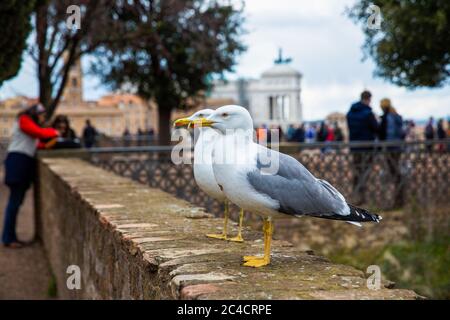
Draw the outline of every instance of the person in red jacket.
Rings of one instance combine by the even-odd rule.
[[[333,127],[329,125],[327,125],[327,133],[325,141],[327,142],[331,142],[335,141],[335,136]]]
[[[17,120],[13,127],[11,141],[8,147],[8,151],[5,163],[5,184],[9,187],[10,193],[8,202],[5,211],[2,241],[5,247],[15,248],[19,248],[23,246],[23,242],[18,240],[16,234],[16,220],[19,209],[24,199],[27,190],[33,181],[35,173],[35,155],[40,139],[50,139],[58,136],[58,131],[52,128],[44,128],[40,125],[45,121],[45,108],[40,104],[36,104],[18,114]]]

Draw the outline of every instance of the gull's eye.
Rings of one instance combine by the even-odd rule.
[[[229,117],[229,114],[225,112],[224,113],[223,112],[221,116],[223,117],[221,118],[225,118]]]
[[[201,118],[205,116],[202,114],[198,114],[199,115],[197,116]]]

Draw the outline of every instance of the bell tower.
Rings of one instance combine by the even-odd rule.
[[[83,102],[83,97],[82,80],[83,82],[81,62],[79,58],[78,58],[71,67],[69,71],[67,81],[64,90],[62,100],[63,104],[67,106],[73,107],[81,105]]]

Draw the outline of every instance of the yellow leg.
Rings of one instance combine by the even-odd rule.
[[[262,260],[264,259],[264,255],[260,256],[243,256],[243,261],[246,262],[252,260]],[[263,238],[264,242],[264,249],[265,251],[267,240],[266,226],[267,222],[268,221],[264,220],[263,225],[263,230],[264,234]]]
[[[239,219],[238,234],[238,235],[234,237],[229,239],[229,241],[240,242],[244,242],[244,240],[242,236],[242,231],[244,215],[244,211],[241,207],[240,212]]]
[[[222,234],[207,234],[206,236],[210,238],[225,240],[227,240],[227,229],[229,213],[229,204],[227,200],[225,200],[224,205],[224,225]]]
[[[245,260],[244,266],[254,267],[258,268],[270,264],[271,243],[274,227],[272,222],[269,218],[264,221],[264,225],[263,229],[264,233],[264,257],[244,256],[244,262]]]
[[[253,260],[262,260],[265,258],[262,256],[243,256],[243,261],[245,262]]]

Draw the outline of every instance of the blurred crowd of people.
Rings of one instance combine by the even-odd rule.
[[[272,142],[272,136],[275,132],[278,137],[279,141],[304,143],[323,142],[344,141],[344,135],[342,130],[336,122],[329,124],[324,121],[317,123],[303,123],[299,125],[290,124],[285,133],[280,126],[272,126],[269,128],[264,124],[260,127],[256,129],[256,133],[258,141],[262,141],[266,138],[268,142]]]
[[[403,121],[402,117],[394,107],[389,99],[385,98],[380,101],[380,107],[383,113],[379,121],[371,108],[371,102],[372,94],[368,91],[363,91],[358,102],[352,104],[349,111],[346,116],[349,132],[349,141],[367,141],[371,142],[376,140],[394,142],[422,140],[417,134],[415,128],[415,123],[412,121]],[[354,169],[353,182],[353,187],[359,196],[358,202],[365,203],[367,173],[371,171],[375,150],[373,146],[368,145],[366,146],[355,146],[351,148]],[[392,144],[385,149],[389,152],[386,156],[388,172],[391,176],[396,187],[395,193],[395,199],[396,205],[401,206],[403,203],[403,183],[401,183],[402,172],[400,163],[402,151],[401,145]],[[423,140],[446,139],[448,133],[444,130],[443,119],[439,120],[437,129],[434,128],[434,119],[430,118],[424,132]],[[448,148],[446,144],[442,143],[437,145],[439,151],[444,151]],[[426,149],[430,152],[434,150],[435,145],[431,143],[426,145]]]
[[[422,137],[418,134],[416,123],[412,120],[404,120],[393,105],[390,99],[385,98],[380,101],[380,107],[382,114],[379,118],[373,111],[371,106],[371,99],[372,95],[368,90],[361,93],[360,101],[352,104],[346,116],[347,125],[349,136],[345,138],[343,128],[339,126],[338,122],[323,121],[307,122],[298,125],[290,124],[284,132],[281,126],[268,126],[263,124],[255,130],[258,141],[264,141],[271,142],[275,133],[279,142],[285,142],[310,143],[319,142],[340,142],[345,140],[362,142],[367,141],[417,141],[422,140],[431,141],[436,139],[443,140],[450,136],[450,118],[446,130],[444,124],[444,119],[439,119],[436,125],[433,117],[430,118],[426,126]],[[443,144],[438,146],[440,151],[444,151],[447,147]],[[432,148],[431,143],[427,148]]]
[[[149,128],[148,130],[143,130],[139,127],[136,133],[137,134],[132,134],[128,128],[125,128],[125,129],[122,135],[123,145],[126,147],[133,146],[131,145],[136,144],[139,146],[145,145],[149,143],[154,142],[155,138],[155,132],[153,128]]]
[[[69,118],[65,115],[57,115],[51,123],[50,127],[56,129],[58,136],[50,139],[41,139],[38,145],[38,149],[69,149],[80,148],[84,146],[86,148],[93,148],[96,144],[97,138],[99,134],[96,128],[94,127],[89,119],[86,120],[83,130],[81,139],[79,138],[71,126]]]
[[[36,149],[87,148],[95,147],[99,133],[87,118],[81,139],[71,127],[69,118],[64,115],[57,115],[49,125],[46,115],[46,109],[40,104],[36,104],[19,113],[13,128],[5,162],[5,184],[10,188],[10,194],[5,213],[5,219],[2,236],[2,241],[5,246],[15,248],[23,247],[23,243],[16,238],[15,228],[17,214],[25,196],[26,191],[30,186],[34,177]],[[421,140],[415,129],[416,125],[413,121],[404,121],[389,99],[385,98],[380,101],[380,106],[383,113],[379,119],[371,109],[371,102],[372,94],[368,91],[363,91],[359,101],[351,105],[346,117],[350,141],[412,141]],[[324,142],[337,142],[346,140],[342,129],[337,122],[329,123],[324,121],[296,125],[290,124],[285,134],[280,126],[273,126],[269,128],[265,125],[256,129],[257,141],[283,141],[303,143]],[[351,146],[354,169],[354,188],[364,195],[365,181],[365,172],[370,169],[372,160],[371,151],[375,150],[373,146]],[[438,120],[435,128],[434,119],[430,118],[424,130],[424,140],[446,139],[449,135],[445,128],[443,119]],[[402,150],[399,146],[392,145],[386,149],[390,151],[389,170],[396,183],[400,185],[400,172],[399,163]],[[155,133],[153,129],[146,131],[139,129],[135,136],[126,128],[122,136],[125,146],[132,140],[137,140],[139,145],[143,142],[153,138]],[[439,151],[450,150],[446,144],[442,143],[437,145]],[[431,143],[427,145],[427,150],[433,151],[436,146]],[[322,148],[322,152],[327,152],[328,148]]]
[[[444,119],[439,119],[435,125],[435,120],[431,117],[425,127],[422,135],[417,129],[416,123],[412,120],[404,120],[393,105],[389,98],[383,98],[379,105],[382,112],[381,116],[377,116],[371,107],[372,93],[366,90],[361,93],[359,101],[352,104],[345,118],[348,131],[348,137],[344,137],[343,129],[335,122],[326,121],[303,123],[298,125],[290,124],[285,133],[279,125],[268,128],[265,124],[255,130],[258,141],[271,143],[276,140],[282,142],[310,143],[321,142],[326,144],[320,149],[323,154],[333,149],[326,146],[327,142],[338,142],[346,140],[353,142],[361,142],[350,147],[352,163],[354,168],[353,182],[354,190],[361,195],[360,202],[364,202],[367,174],[371,169],[374,152],[381,149],[372,146],[371,142],[380,141],[393,142],[385,147],[387,163],[387,170],[397,187],[397,196],[396,201],[398,205],[403,204],[400,161],[402,152],[409,149],[403,147],[401,142],[423,141],[430,142],[425,144],[425,150],[430,152],[435,151],[442,152],[450,150],[450,146],[445,143],[432,143],[435,139],[442,140],[450,136],[450,120],[445,130]],[[369,143],[364,145],[364,141]],[[409,148],[417,148],[413,146]]]
[[[344,139],[343,131],[339,126],[337,122],[332,123],[334,124],[329,124],[324,121],[319,123],[303,124],[296,126],[292,124],[288,127],[285,138],[283,137],[286,141],[291,142],[309,143],[318,142],[324,142],[343,141]]]
[[[352,105],[346,117],[349,131],[349,141],[373,141],[377,140],[384,141],[415,141],[423,139],[427,141],[437,139],[442,140],[447,138],[448,134],[444,127],[444,119],[440,119],[437,124],[437,128],[434,127],[434,120],[432,116],[426,125],[423,138],[417,135],[415,122],[411,120],[405,122],[392,104],[390,99],[385,98],[380,101],[380,107],[383,113],[379,121],[371,108],[371,100],[372,94],[368,91],[361,92],[361,99]],[[446,146],[442,144],[439,148],[443,151]],[[450,125],[447,127],[450,129]],[[432,147],[430,143],[429,147]]]

